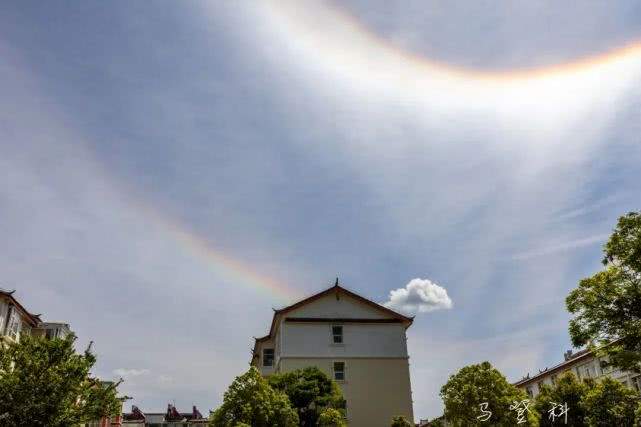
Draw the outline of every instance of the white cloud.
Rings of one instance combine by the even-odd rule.
[[[164,384],[169,384],[173,382],[173,378],[171,376],[162,374],[164,375],[157,376],[159,377],[157,379],[159,383]]]
[[[390,291],[390,295],[389,300],[383,305],[389,308],[403,313],[413,315],[417,313],[429,312],[441,309],[450,309],[453,305],[452,301],[448,295],[446,289],[434,283],[428,279],[415,278],[408,283],[405,287]]]
[[[147,369],[134,369],[118,368],[113,371],[114,374],[123,378],[134,377],[135,377],[148,374],[151,372]]]

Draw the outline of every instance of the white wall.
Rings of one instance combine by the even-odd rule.
[[[321,317],[328,318],[332,317],[337,318],[359,318],[378,319],[389,318],[390,316],[383,312],[351,298],[343,294],[340,294],[340,299],[336,301],[336,297],[333,293],[324,296],[314,301],[286,314],[287,317]]]
[[[0,334],[4,333],[4,328],[6,324],[7,320],[8,309],[8,305],[4,299],[0,299]]]
[[[407,357],[407,349],[405,335],[405,327],[401,324],[391,324],[347,323],[342,324],[343,328],[343,344],[333,344],[331,329],[332,323],[308,323],[284,322],[281,326],[282,342],[281,357]]]
[[[257,360],[257,367],[262,375],[268,375],[274,373],[275,369],[277,365],[279,356],[273,339],[257,343],[256,350],[258,353],[259,357]],[[273,365],[270,367],[263,366],[263,348],[271,348],[275,349],[275,356]]]

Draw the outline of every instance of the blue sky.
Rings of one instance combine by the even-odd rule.
[[[194,403],[204,412],[217,406],[228,383],[248,366],[252,337],[266,333],[272,309],[329,286],[337,275],[345,286],[381,303],[416,277],[444,288],[452,303],[419,313],[409,335],[415,416],[423,418],[440,415],[439,387],[464,364],[490,360],[512,380],[558,361],[569,344],[564,298],[577,281],[600,268],[600,248],[621,213],[638,209],[641,191],[641,60],[638,48],[618,57],[531,78],[509,79],[513,70],[554,67],[622,48],[641,38],[641,7],[635,2],[564,4],[463,3],[305,2],[303,9],[287,2],[181,3],[155,2],[70,2],[55,5],[24,1],[2,3],[0,18],[0,286],[16,290],[25,305],[48,320],[70,322],[82,345],[93,339],[99,358],[95,373],[104,377],[126,376],[123,390],[144,410],[162,410],[170,400],[186,411]],[[194,248],[193,240],[253,271],[247,275]],[[470,76],[460,78],[432,67],[431,62],[464,69]],[[491,82],[474,77],[478,72],[493,72]],[[288,292],[274,292],[264,283],[277,283]]]

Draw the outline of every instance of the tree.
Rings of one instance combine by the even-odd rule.
[[[504,376],[487,361],[480,364],[466,366],[450,377],[448,381],[441,389],[440,395],[445,405],[445,419],[455,426],[479,426],[483,425],[512,426],[517,423],[517,411],[509,408],[514,404],[527,400],[525,393],[508,383]],[[536,418],[534,414],[525,410],[526,423],[520,425],[536,425]],[[484,419],[488,413],[492,413],[489,419]]]
[[[616,380],[606,377],[587,393],[584,399],[584,405],[586,413],[586,424],[591,427],[611,426],[632,427],[635,421],[635,412],[638,408],[639,398],[634,391],[625,386]]]
[[[347,425],[345,418],[343,414],[340,410],[332,408],[326,408],[319,414],[317,425],[320,427],[346,427]]]
[[[549,412],[555,404],[566,404],[569,409],[567,413],[567,425],[573,427],[583,427],[588,425],[584,419],[586,415],[583,399],[591,388],[589,384],[594,384],[579,381],[573,373],[567,372],[558,379],[555,386],[544,385],[541,391],[537,396],[533,407],[540,419],[539,424],[541,427],[556,426],[560,424],[560,419],[551,419]],[[565,414],[561,420],[565,421]]]
[[[634,426],[637,427],[641,427],[641,402],[640,402],[635,412],[635,422]]]
[[[211,416],[210,424],[215,427],[235,427],[244,424],[254,427],[293,427],[298,425],[298,417],[296,411],[292,408],[288,399],[284,393],[272,389],[256,368],[252,366],[246,373],[236,378],[225,393],[223,403]]]
[[[316,426],[320,415],[325,408],[330,408],[339,409],[344,408],[344,400],[341,391],[336,382],[316,367],[309,367],[285,373],[271,375],[268,380],[271,387],[286,394],[292,406],[297,412],[301,426]]]
[[[63,339],[48,339],[26,335],[22,336],[19,342],[9,342],[4,345],[0,344],[0,414],[2,426],[66,426],[98,420],[103,416],[117,415],[120,411],[122,403],[117,396],[117,387],[120,383],[106,384],[90,377],[90,370],[97,360],[89,345],[83,354],[76,353],[74,349],[75,336],[71,334]]]
[[[566,300],[567,309],[574,316],[569,325],[569,332],[574,346],[592,345],[599,355],[608,357],[610,364],[625,370],[639,371],[641,366],[641,212],[631,212],[619,218],[617,226],[605,246],[603,262],[605,269],[588,278],[581,280],[578,287],[570,292]]]
[[[412,427],[412,425],[405,417],[401,416],[395,416],[394,418],[393,416],[391,427]]]

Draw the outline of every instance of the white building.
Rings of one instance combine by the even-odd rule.
[[[19,341],[21,335],[30,334],[36,336],[44,336],[49,339],[58,338],[62,338],[71,333],[70,324],[55,322],[42,322],[40,315],[35,315],[26,310],[24,307],[14,296],[15,291],[9,291],[0,289],[0,343],[6,341]]]
[[[393,416],[403,415],[412,423],[413,414],[406,335],[406,330],[412,323],[413,319],[402,315],[343,288],[337,285],[292,305],[274,312],[269,334],[255,340],[252,363],[266,376],[273,373],[286,372],[315,365],[339,383],[346,401],[346,413],[349,424],[353,426],[389,426]]]
[[[19,341],[21,334],[29,334],[38,327],[41,322],[40,317],[27,311],[13,295],[15,291],[9,291],[0,289],[0,342],[6,341]]]
[[[573,354],[571,350],[564,354],[564,361],[551,367],[547,368],[532,376],[528,375],[513,385],[524,390],[530,397],[534,397],[539,394],[542,385],[547,385],[551,386],[555,385],[557,379],[566,372],[570,371],[579,379],[593,378],[597,381],[607,376],[617,380],[625,385],[634,389],[638,392],[641,392],[641,375],[639,374],[606,367],[604,363],[608,359],[597,357],[593,352],[588,350],[583,350]]]

